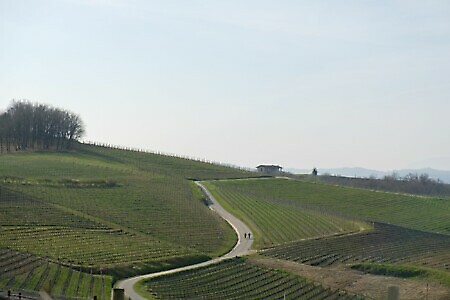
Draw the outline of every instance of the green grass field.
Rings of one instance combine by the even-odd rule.
[[[365,299],[362,297],[348,294],[340,290],[335,291],[327,289],[318,284],[295,275],[249,263],[245,259],[237,258],[224,261],[217,264],[202,268],[154,278],[140,283],[140,292],[149,298],[164,299],[284,299],[331,299]]]
[[[263,196],[251,192],[251,187],[255,184],[269,182],[269,179],[250,180],[210,181],[204,183],[207,188],[211,191],[218,201],[229,211],[238,216],[248,224],[252,230],[255,236],[255,247],[259,249],[298,240],[307,239],[359,231],[362,229],[370,229],[369,224],[359,221],[349,219],[317,209],[306,208],[293,201],[282,201],[267,194]]]

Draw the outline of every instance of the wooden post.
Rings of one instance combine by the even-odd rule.
[[[116,288],[114,288],[113,291],[113,300],[125,300],[125,298],[124,289]]]

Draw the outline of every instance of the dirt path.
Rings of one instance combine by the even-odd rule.
[[[134,285],[139,281],[145,279],[152,278],[164,275],[175,273],[182,271],[194,269],[216,263],[223,260],[237,256],[243,256],[251,253],[251,247],[254,239],[248,239],[244,237],[244,233],[251,233],[251,231],[243,222],[227,211],[221,206],[213,196],[200,182],[195,182],[202,190],[204,194],[208,199],[210,209],[214,211],[218,214],[230,224],[237,234],[238,240],[236,244],[230,252],[218,258],[212,260],[197,264],[170,270],[161,272],[148,274],[134,277],[120,281],[116,285],[117,288],[123,288],[127,299],[129,298],[133,300],[143,300],[147,299],[137,293],[134,289]]]
[[[352,293],[366,296],[375,299],[386,299],[388,287],[393,285],[399,287],[400,295],[400,299],[417,300],[429,299],[438,300],[450,300],[450,289],[442,285],[431,283],[428,286],[428,299],[427,296],[427,282],[419,280],[411,280],[393,277],[370,275],[354,270],[349,269],[344,266],[328,267],[324,268],[311,266],[294,262],[263,257],[264,258],[251,258],[247,261],[254,264],[263,265],[271,268],[282,269],[320,283],[324,286],[334,290],[339,289],[346,290]]]

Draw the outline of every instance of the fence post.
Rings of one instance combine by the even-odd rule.
[[[389,286],[388,289],[388,300],[399,300],[399,287],[397,286]]]

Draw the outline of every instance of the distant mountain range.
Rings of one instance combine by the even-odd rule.
[[[433,168],[410,169],[406,169],[389,171],[381,171],[362,168],[354,167],[356,168],[343,167],[345,168],[318,168],[318,174],[321,175],[325,174],[345,176],[348,177],[368,177],[372,176],[376,178],[381,178],[387,175],[391,175],[394,171],[398,176],[403,177],[410,173],[414,173],[421,174],[425,173],[429,175],[432,179],[439,179],[444,182],[450,184],[450,171],[433,169]],[[288,168],[284,170],[296,174],[309,174],[313,171],[309,169],[302,169]]]

